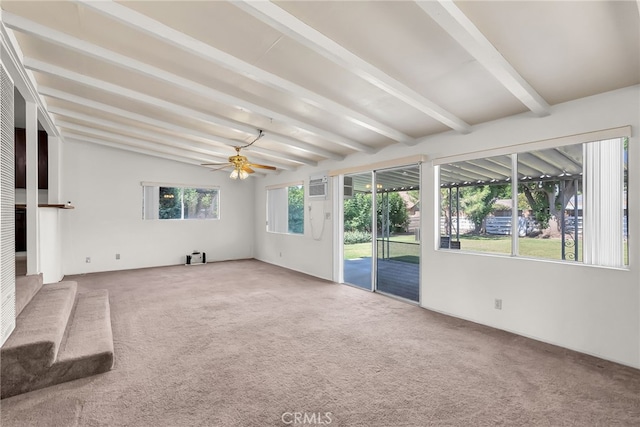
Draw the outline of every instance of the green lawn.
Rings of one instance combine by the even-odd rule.
[[[409,235],[401,235],[393,236],[389,239],[391,243],[390,243],[388,248],[391,252],[391,256],[386,256],[387,258],[400,261],[412,263],[419,263],[419,249],[420,247],[413,234]],[[352,259],[368,257],[372,256],[372,243],[360,243],[354,244],[344,245],[344,255],[345,259]],[[382,256],[382,250],[380,250],[378,256]],[[405,245],[401,243],[414,243]],[[386,254],[387,248],[385,248],[385,256]]]
[[[547,259],[554,259],[558,260],[562,259],[562,243],[560,239],[525,238],[519,238],[518,244],[519,246],[518,251],[519,255],[523,256]],[[480,252],[511,254],[511,236],[460,236],[461,250]],[[580,244],[578,248],[578,260],[582,260],[582,245]],[[573,253],[573,248],[567,248],[567,254]]]
[[[507,254],[511,254],[511,236],[476,236],[464,235],[460,236],[461,250],[479,252]],[[519,255],[528,257],[557,260],[561,260],[561,239],[519,238]],[[391,245],[391,259],[417,263],[419,258],[415,252],[417,245]],[[358,243],[344,246],[345,259],[352,259],[372,256],[372,243]],[[413,235],[391,236],[391,242],[399,242],[416,243]],[[582,246],[581,241],[578,248],[578,261],[582,261]],[[627,256],[628,245],[625,244],[625,260]],[[566,253],[573,253],[573,248],[568,248]]]

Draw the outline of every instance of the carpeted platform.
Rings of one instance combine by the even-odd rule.
[[[42,273],[37,275],[33,275],[25,276],[27,275],[16,276],[16,315],[19,315],[26,306],[40,289],[43,285],[43,277]]]
[[[77,295],[77,282],[61,282],[42,286],[16,319],[16,328],[0,350],[0,393],[2,398],[8,397],[60,383],[108,371],[113,363],[113,348],[109,310],[108,295],[107,291],[94,291]]]
[[[144,427],[217,426],[292,426],[293,413],[321,415],[324,425],[365,427],[414,426],[637,426],[640,419],[640,371],[465,321],[434,313],[416,306],[348,286],[342,286],[253,260],[213,263],[196,267],[179,266],[73,276],[80,293],[104,288],[109,291],[116,361],[113,371],[39,390],[2,400],[1,422],[3,426],[127,426]]]

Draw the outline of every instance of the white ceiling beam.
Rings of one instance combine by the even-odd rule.
[[[119,132],[133,137],[147,139],[151,142],[166,146],[173,147],[192,152],[214,157],[221,161],[225,161],[229,157],[229,153],[222,153],[205,144],[190,141],[188,142],[182,139],[139,128],[116,122],[99,118],[82,113],[58,107],[50,107],[49,111],[60,119],[71,119],[78,120],[90,125],[100,126],[108,129],[116,133],[116,137],[120,136]]]
[[[65,121],[62,117],[59,121],[60,127],[90,134],[97,137],[115,139],[130,144],[140,146],[147,149],[154,149],[172,154],[178,154],[182,153],[185,155],[198,156],[206,162],[225,162],[230,156],[222,156],[217,154],[212,155],[205,151],[183,148],[179,148],[181,144],[177,142],[171,145],[162,144],[144,139],[140,139],[140,134],[137,136],[130,136],[114,133],[107,131],[76,123]],[[271,165],[284,170],[291,170],[292,167],[273,162],[270,162]],[[120,124],[98,119],[99,124],[103,126],[107,126],[111,123],[123,127]],[[87,117],[81,114],[78,120],[83,120]],[[169,144],[171,139],[164,139]],[[73,119],[75,117],[68,117]]]
[[[438,121],[459,132],[466,133],[470,132],[471,128],[469,124],[438,105],[364,60],[334,41],[269,1],[238,1],[233,4],[254,17],[276,29],[291,38],[344,68],[394,97],[411,106]],[[411,145],[416,143],[412,140]]]
[[[23,60],[26,68],[39,72],[51,75],[78,83],[95,89],[113,94],[130,99],[137,102],[145,103],[177,115],[200,120],[206,122],[216,124],[220,119],[211,115],[176,104],[139,92],[97,79],[90,77],[53,65],[31,58],[27,57]],[[263,154],[285,159],[293,159],[294,156],[280,154],[261,148],[254,150]],[[310,165],[318,165],[315,161],[298,157],[296,161]],[[234,146],[238,145],[238,141],[234,141],[231,145]]]
[[[97,138],[104,139],[123,144],[145,149],[183,157],[201,160],[203,162],[218,162],[221,158],[209,156],[179,148],[164,145],[141,139],[123,135],[117,134],[76,123],[70,122],[63,120],[58,120],[58,124],[65,134],[65,130],[71,130]]]
[[[550,114],[550,106],[542,97],[513,67],[500,53],[465,14],[456,6],[452,0],[431,0],[427,1],[416,1],[417,5],[438,24],[471,55],[490,72],[492,76],[528,108],[537,115],[542,117]]]
[[[57,99],[80,106],[121,117],[127,119],[137,121],[152,126],[193,137],[198,140],[210,145],[210,149],[237,145],[239,142],[219,137],[213,137],[209,134],[204,132],[170,123],[166,121],[154,119],[141,114],[132,112],[74,95],[55,89],[44,86],[40,86],[38,90],[43,96]],[[271,164],[281,169],[288,170],[292,170],[296,168],[288,164],[276,163],[270,160]],[[257,154],[253,146],[247,149]],[[302,162],[298,162],[293,161],[294,163],[305,164]],[[285,160],[291,160],[288,156]],[[266,156],[271,157],[279,158],[274,156]],[[263,157],[261,154],[257,157]],[[225,152],[227,156],[230,154]]]
[[[42,98],[38,96],[36,79],[23,65],[23,53],[12,30],[5,26],[3,20],[6,12],[0,9],[0,36],[0,61],[6,68],[14,83],[22,97],[37,104],[39,112],[39,122],[50,136],[60,136],[60,133],[51,117],[47,113],[46,104]]]
[[[126,98],[151,105],[171,112],[178,115],[195,118],[208,123],[234,130],[238,133],[239,138],[244,139],[249,135],[256,137],[258,133],[255,127],[235,123],[235,122],[175,104],[153,96],[81,74],[64,68],[29,57],[24,57],[24,63],[25,67],[31,70],[51,75]]]
[[[203,160],[198,160],[183,156],[168,154],[158,151],[133,146],[99,139],[81,134],[72,132],[65,132],[66,136],[65,141],[74,141],[80,143],[90,143],[97,144],[119,149],[157,157],[189,164],[200,166]]]
[[[217,162],[217,159],[191,152],[157,144],[135,138],[118,135],[70,122],[60,121],[59,124],[65,134],[70,136],[75,135],[86,141],[95,143],[108,142],[119,145],[121,149],[127,150],[129,147],[159,153],[177,158],[191,159],[199,163],[192,163],[200,166],[204,163]],[[118,141],[113,141],[114,137]]]
[[[212,150],[210,145],[180,139],[175,137],[164,135],[154,132],[99,118],[63,108],[52,107],[50,110],[51,113],[58,116],[60,120],[69,119],[79,120],[91,125],[100,126],[111,129],[115,132],[119,131],[136,138],[152,139],[148,142],[156,142],[161,145],[179,148],[187,151],[205,155],[211,157],[216,157],[215,161],[226,161],[233,153]],[[277,168],[290,170],[295,168],[281,164],[272,163],[271,164]],[[122,134],[114,134],[114,138],[119,138]]]
[[[4,17],[6,25],[15,30],[38,38],[76,52],[138,73],[169,84],[190,92],[198,96],[205,97],[212,101],[226,105],[235,110],[241,109],[256,113],[268,118],[274,118],[309,133],[325,137],[336,137],[319,128],[239,98],[235,97],[137,60],[68,35],[11,13],[6,13]],[[309,153],[337,160],[344,158],[338,154],[302,141],[280,135],[274,135],[279,141]],[[246,131],[247,126],[240,127],[238,122],[233,129]],[[255,128],[249,127],[254,133]]]
[[[298,99],[302,100],[309,104],[339,116],[372,131],[398,141],[406,141],[410,137],[365,115],[280,77],[239,59],[214,47],[163,24],[145,15],[112,1],[74,0],[103,15],[115,20],[164,42],[179,48],[231,71],[241,74],[245,77],[274,89],[286,92]],[[329,141],[354,150],[370,153],[377,152],[375,148],[342,137],[336,138],[326,137]]]
[[[132,152],[178,162],[198,166],[202,166],[202,159],[188,157],[168,154],[158,151],[136,147],[134,146],[108,141],[97,138],[87,136],[82,134],[71,132],[67,132],[66,141],[74,142],[82,144],[90,143],[109,147],[120,150]],[[222,172],[228,172],[228,170],[219,170]],[[265,176],[265,174],[261,172],[261,176]]]

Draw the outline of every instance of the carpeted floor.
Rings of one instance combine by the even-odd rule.
[[[253,260],[182,266],[66,277],[78,282],[79,289],[109,289],[115,353],[115,369],[104,374],[1,400],[2,426],[270,426],[320,425],[343,426],[472,426],[497,425],[600,426],[640,424],[640,371],[435,313],[387,297],[331,283]]]

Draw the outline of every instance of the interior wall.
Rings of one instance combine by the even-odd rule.
[[[333,227],[331,203],[331,184],[328,190],[329,194],[326,199],[308,198],[309,175],[312,169],[308,167],[303,167],[294,172],[283,173],[259,179],[254,181],[255,193],[255,246],[254,257],[263,261],[326,279],[332,280],[332,263]],[[266,231],[267,215],[267,188],[272,185],[286,184],[303,180],[305,184],[305,204],[304,235],[269,232]]]
[[[630,265],[628,271],[557,262],[437,250],[436,176],[431,160],[446,157],[630,125],[632,130],[629,146],[629,188],[640,186],[640,151],[638,133],[640,125],[640,86],[634,86],[554,106],[549,116],[541,117],[528,113],[474,126],[472,132],[466,135],[450,132],[425,138],[413,147],[397,144],[372,155],[357,153],[342,161],[326,161],[314,168],[307,168],[291,173],[286,172],[255,183],[256,199],[256,258],[324,278],[334,278],[332,270],[335,261],[329,234],[325,233],[321,242],[314,241],[306,231],[304,236],[272,235],[265,231],[265,186],[305,179],[319,171],[356,167],[416,154],[426,155],[429,160],[423,164],[422,183],[422,222],[421,305],[426,308],[512,332],[628,365],[640,368],[640,270],[637,255],[640,251],[640,229],[630,226]],[[632,225],[637,224],[640,213],[640,193],[632,190],[629,195],[629,212]],[[503,299],[503,310],[494,310],[494,298]],[[337,216],[328,202],[324,208],[332,219]]]
[[[69,201],[76,208],[60,212],[62,226],[63,274],[73,274],[181,264],[185,264],[185,256],[195,250],[206,252],[208,262],[253,257],[253,188],[249,182],[229,180],[227,173],[210,171],[206,168],[133,153],[88,143],[65,141],[63,145],[63,163],[61,168],[62,200]],[[142,181],[191,185],[217,185],[220,189],[220,220],[142,220]],[[92,258],[90,263],[85,262],[87,257]]]
[[[46,207],[44,208],[38,208],[38,219],[40,224],[38,240],[40,255],[40,271],[43,276],[43,284],[55,283],[61,281],[63,277],[62,270],[62,238],[60,217],[65,214],[64,210]]]

